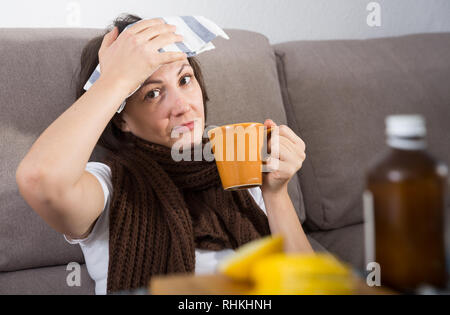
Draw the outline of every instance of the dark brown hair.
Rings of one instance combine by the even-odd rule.
[[[113,29],[113,27],[118,27],[119,35],[124,29],[128,25],[143,19],[138,16],[130,14],[121,14],[113,21],[112,25],[105,30],[104,34],[93,38],[84,46],[81,56],[80,69],[78,75],[76,87],[76,97],[77,99],[85,93],[83,87],[98,64],[99,62],[98,54],[104,35]],[[127,132],[123,132],[119,127],[122,121],[122,112],[120,113],[115,113],[114,115],[107,125],[99,139],[98,145],[108,150],[115,151],[131,146]],[[202,92],[203,98],[205,121],[207,116],[207,107],[206,105],[209,100],[206,90],[199,62],[193,57],[189,57],[188,61],[192,68],[196,79],[198,82]]]

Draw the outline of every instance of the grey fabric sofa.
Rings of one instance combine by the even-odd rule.
[[[353,265],[358,270],[364,270],[364,245],[361,195],[364,189],[364,172],[374,155],[385,149],[384,138],[384,119],[386,115],[396,113],[421,113],[427,119],[430,151],[450,165],[450,34],[423,34],[371,40],[298,41],[273,45],[261,34],[240,30],[226,30],[231,39],[227,41],[219,38],[214,42],[218,49],[199,55],[210,99],[207,123],[216,125],[236,122],[273,120],[279,124],[287,124],[305,141],[307,156],[302,168],[289,184],[289,192],[304,228],[315,250],[327,250]],[[66,243],[61,235],[51,229],[24,201],[18,191],[15,179],[15,171],[20,161],[40,134],[74,101],[74,87],[82,46],[92,37],[102,32],[97,29],[0,29],[0,94],[1,118],[0,211],[0,294],[22,293],[27,294],[94,294],[94,284],[87,273],[80,247]],[[70,272],[66,268],[71,261],[81,264],[82,277],[81,286],[67,286],[66,279]],[[95,161],[105,153],[97,147],[89,160]]]

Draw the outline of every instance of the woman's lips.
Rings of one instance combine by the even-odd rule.
[[[189,128],[189,130],[193,130],[194,128],[194,121],[192,121],[188,123],[183,125],[185,127]]]
[[[188,132],[194,129],[194,121],[191,121],[191,122],[184,124],[180,126],[175,127],[174,130],[176,130],[178,132],[185,133],[183,132]]]

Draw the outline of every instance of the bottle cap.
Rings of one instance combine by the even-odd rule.
[[[391,115],[387,117],[385,121],[386,125],[386,133],[388,136],[399,137],[424,137],[426,134],[425,120],[423,116],[414,114],[408,115]]]

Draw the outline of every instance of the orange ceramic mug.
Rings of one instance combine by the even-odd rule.
[[[264,124],[255,122],[248,122],[242,123],[226,125],[214,128],[208,131],[208,135],[216,162],[222,185],[225,190],[233,190],[246,189],[262,185],[263,158],[265,157],[261,149],[267,148],[267,135],[269,135],[272,129],[264,127]]]

